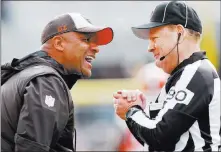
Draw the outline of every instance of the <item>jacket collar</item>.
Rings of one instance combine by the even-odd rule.
[[[60,64],[55,60],[48,55],[46,51],[40,50],[26,56],[20,59],[18,59],[14,58],[11,63],[11,67],[16,70],[19,71],[24,69],[30,66],[37,65],[41,64],[49,66],[55,69],[62,77],[68,86],[70,90],[79,78],[80,79],[83,78],[82,74],[78,72],[75,70],[68,70],[63,67],[64,66]]]

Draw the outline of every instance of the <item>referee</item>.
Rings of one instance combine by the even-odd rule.
[[[114,94],[115,102],[115,110],[117,115],[121,118],[125,120],[128,127],[137,140],[142,144],[147,151],[183,151],[187,152],[198,151],[218,151],[220,144],[220,79],[215,68],[208,59],[205,52],[200,50],[200,43],[202,32],[202,27],[200,19],[194,9],[182,2],[174,1],[167,3],[162,3],[155,8],[150,19],[150,23],[132,28],[133,33],[138,37],[142,39],[148,39],[149,43],[149,52],[153,53],[156,61],[156,65],[170,75],[165,85],[162,89],[157,99],[151,103],[147,103],[149,111],[147,114],[143,110],[145,107],[145,99],[140,91],[127,90],[121,90]]]

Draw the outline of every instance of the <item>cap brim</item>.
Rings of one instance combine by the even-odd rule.
[[[112,28],[106,27],[108,28],[105,28],[101,30],[96,32],[97,40],[97,44],[100,45],[105,45],[109,43],[113,40],[113,32]]]
[[[153,28],[155,28],[161,26],[170,24],[171,23],[166,23],[154,22],[150,22],[150,23],[142,25],[136,27],[132,27],[132,30],[135,36],[137,36],[139,38],[144,39],[148,39],[149,37],[149,30]]]
[[[104,27],[90,26],[91,27],[87,27],[80,29],[77,30],[80,32],[87,32],[96,33],[96,41],[97,45],[105,45],[109,43],[113,40],[113,34],[114,36],[112,28],[108,27]]]

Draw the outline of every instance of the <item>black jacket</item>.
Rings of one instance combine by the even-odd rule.
[[[50,57],[43,51],[38,51],[27,56],[20,60],[15,59],[10,63],[1,66],[1,151],[17,151],[21,152],[42,151],[75,151],[75,147],[73,139],[77,137],[73,135],[75,133],[74,124],[74,105],[69,90],[81,76],[80,74],[74,71],[68,71]]]
[[[187,152],[200,151],[217,151],[220,144],[220,79],[214,67],[206,57],[204,52],[196,52],[189,58],[185,60],[178,66],[173,71],[166,84],[162,89],[156,101],[151,103],[148,105],[149,113],[146,113],[138,107],[133,107],[127,114],[127,120],[126,122],[130,130],[139,142],[145,146],[150,151],[183,151]]]

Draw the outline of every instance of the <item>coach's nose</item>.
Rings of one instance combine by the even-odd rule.
[[[95,43],[91,43],[90,46],[91,50],[95,53],[99,53],[99,48],[97,44]]]

